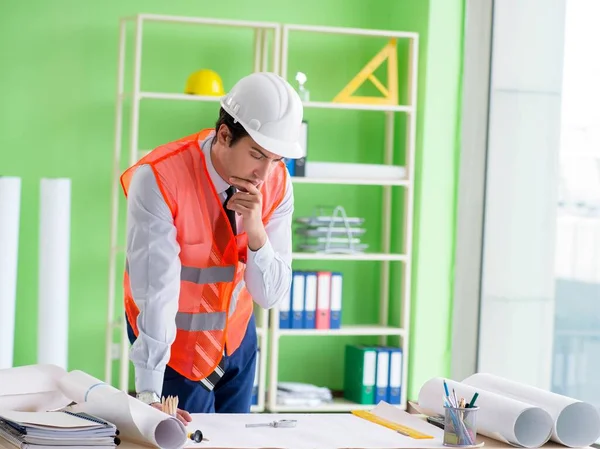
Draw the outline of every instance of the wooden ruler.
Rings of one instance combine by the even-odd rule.
[[[367,420],[376,424],[378,424],[396,431],[406,436],[411,437],[415,439],[433,439],[434,437],[430,435],[425,434],[418,431],[409,427],[399,424],[393,422],[380,417],[368,411],[364,410],[353,410],[352,413],[354,415]]]

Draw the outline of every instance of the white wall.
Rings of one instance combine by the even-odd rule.
[[[485,206],[478,371],[489,372],[549,389],[551,380],[554,309],[554,264],[560,135],[561,98],[564,34],[565,0],[496,0],[494,4],[487,171]]]

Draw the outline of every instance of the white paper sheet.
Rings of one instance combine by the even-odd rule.
[[[0,369],[13,367],[14,339],[15,315],[17,275],[18,248],[20,213],[21,187],[21,179],[16,177],[0,177],[0,343]]]
[[[165,449],[178,449],[183,447],[187,440],[186,430],[184,425],[177,419],[166,414],[87,374],[80,371],[73,371],[59,380],[59,385],[66,395],[78,403],[72,410],[86,412],[99,417],[115,424],[123,436],[129,440],[141,444],[150,444]]]
[[[66,369],[67,365],[68,333],[69,264],[70,244],[71,188],[71,179],[42,179],[40,185],[39,257],[38,314],[38,363],[45,364],[53,364]]]
[[[435,448],[443,448],[442,437],[443,431],[422,420],[410,415],[395,407],[381,402],[372,412],[380,416],[406,425],[431,435],[436,438],[419,440],[404,436],[395,431],[347,413],[301,414],[193,414],[193,422],[188,426],[192,429],[200,429],[208,440],[200,443],[191,442],[185,447],[206,448],[252,449],[266,448],[323,449],[357,448],[368,449]],[[245,424],[270,422],[278,419],[296,419],[298,424],[293,428],[283,428],[261,427],[246,428]]]
[[[54,365],[33,365],[0,370],[0,410],[30,411],[43,411],[61,408],[69,404],[71,400],[66,397],[59,388],[58,383],[60,378],[66,375],[66,371]]]
[[[520,401],[478,389],[468,385],[450,380],[446,380],[451,395],[454,388],[458,398],[463,397],[469,402],[477,391],[479,395],[475,405],[481,407],[477,413],[477,425],[478,433],[513,445],[525,447],[538,447],[544,444],[550,439],[553,421],[551,417],[545,410]],[[419,393],[419,406],[428,414],[444,415],[443,399],[445,395],[442,378],[433,378],[424,384]]]
[[[45,428],[52,428],[77,430],[95,428],[103,428],[102,424],[92,422],[88,420],[70,414],[59,412],[48,413],[30,412],[9,410],[1,412],[2,418],[15,422],[25,424],[37,429],[46,430]]]
[[[480,391],[483,390],[509,397],[545,409],[553,419],[552,441],[571,447],[581,447],[593,444],[600,438],[600,417],[596,408],[590,404],[524,384],[485,373],[477,373],[465,379],[463,383],[476,388]]]

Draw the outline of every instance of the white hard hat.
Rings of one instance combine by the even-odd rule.
[[[221,100],[221,107],[241,124],[248,133],[260,146],[273,153],[286,158],[295,159],[305,157],[305,151],[299,142],[300,129],[303,118],[303,107],[299,95],[285,79],[273,73],[261,72],[250,74],[237,82],[233,87]]]

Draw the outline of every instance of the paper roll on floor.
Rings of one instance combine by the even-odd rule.
[[[473,387],[516,399],[544,409],[553,417],[553,424],[552,440],[569,447],[586,447],[596,442],[600,437],[600,416],[597,409],[593,405],[548,391],[486,373],[476,373],[462,382]]]
[[[479,393],[476,405],[480,407],[477,413],[477,421],[478,433],[511,444],[528,448],[539,447],[546,443],[550,438],[552,431],[552,418],[545,410],[520,401],[504,397],[500,395],[483,391],[462,383],[446,380],[451,395],[454,388],[458,398],[463,397],[469,402],[476,392]],[[419,393],[419,408],[429,413],[444,415],[443,401],[444,393],[443,378],[433,378],[424,384]]]
[[[19,230],[21,191],[21,179],[17,177],[0,177],[0,312],[0,362],[0,369],[11,368],[13,364],[15,316]]]
[[[40,185],[39,257],[38,312],[38,363],[46,363],[53,364],[66,369],[67,365],[68,335],[69,262],[70,258],[71,179],[42,179]]]

